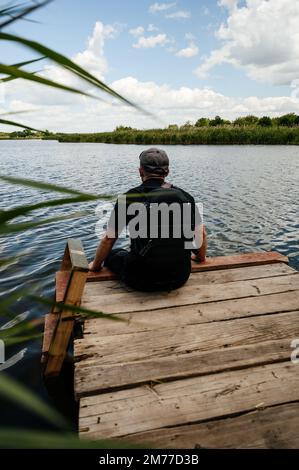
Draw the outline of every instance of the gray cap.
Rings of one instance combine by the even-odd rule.
[[[157,148],[151,148],[142,152],[139,158],[141,167],[147,171],[151,173],[163,176],[167,174],[169,166],[169,160],[168,156],[165,151]]]

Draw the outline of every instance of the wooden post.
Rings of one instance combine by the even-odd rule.
[[[69,276],[63,299],[63,303],[67,305],[78,306],[80,305],[81,300],[88,273],[88,263],[80,240],[68,240],[61,267],[61,271],[69,272]],[[56,307],[50,315],[57,315],[57,321],[52,333],[51,340],[48,339],[50,345],[46,357],[46,363],[44,373],[46,377],[59,375],[65,358],[72,333],[74,325],[75,313],[63,308],[59,311]]]

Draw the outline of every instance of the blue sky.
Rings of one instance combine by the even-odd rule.
[[[166,122],[172,120],[180,123],[204,115],[222,114],[229,118],[248,113],[263,114],[277,114],[289,111],[299,111],[297,100],[292,99],[292,82],[299,78],[299,52],[293,41],[298,43],[297,28],[299,17],[299,2],[288,0],[185,0],[156,2],[152,0],[57,0],[33,16],[41,23],[20,22],[9,31],[41,42],[73,58],[130,98],[145,106],[155,107],[154,102],[148,97],[151,92],[159,108],[159,93],[161,97],[161,106],[165,108],[160,117]],[[77,123],[76,117],[96,115],[101,110],[94,105],[69,99],[64,100],[50,93],[53,99],[52,104],[48,97],[40,103],[49,107],[52,115],[44,123],[53,128],[63,125],[66,130],[97,130],[94,125],[91,129]],[[1,109],[21,109],[21,105],[37,106],[36,95],[33,100],[31,86],[14,82],[7,88],[5,106],[0,102]],[[0,50],[2,63],[13,63],[32,56],[32,52],[2,43]],[[107,129],[119,124],[116,110],[109,109],[109,118],[106,125],[101,117],[98,125]],[[54,109],[63,107],[71,120],[66,126],[55,114]],[[121,116],[130,124],[138,122],[138,118],[125,112]],[[68,83],[68,78],[51,69],[57,79]],[[151,127],[153,123],[142,117],[142,127]],[[32,113],[32,122],[39,119]]]

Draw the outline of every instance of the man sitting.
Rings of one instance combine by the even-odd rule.
[[[169,173],[169,158],[163,150],[153,148],[141,153],[139,173],[142,181],[141,185],[130,190],[118,200],[111,215],[107,231],[96,252],[95,259],[90,265],[90,271],[100,271],[103,265],[108,267],[112,271],[125,283],[136,290],[145,291],[173,290],[182,286],[189,278],[191,271],[191,259],[198,262],[205,261],[207,246],[207,236],[193,197],[182,189],[164,182]],[[130,250],[113,247],[124,227],[128,225],[131,241]],[[135,216],[139,210],[139,219]],[[198,244],[194,249],[194,242]]]

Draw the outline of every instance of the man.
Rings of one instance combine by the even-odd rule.
[[[90,265],[90,270],[95,271],[101,270],[103,264],[118,275],[121,280],[134,289],[144,291],[174,290],[180,287],[188,280],[191,270],[191,259],[198,262],[205,261],[207,246],[207,236],[193,197],[181,189],[164,182],[169,173],[169,159],[165,151],[153,148],[141,153],[139,173],[142,181],[141,185],[128,191],[125,195],[125,202],[118,201],[110,218],[107,231],[96,252],[95,259]],[[131,242],[130,250],[113,247],[125,225],[129,227]],[[186,206],[190,213],[188,235],[185,234],[186,222],[183,218]],[[191,241],[202,239],[196,250],[191,248]],[[136,206],[142,216],[136,224]],[[121,222],[120,212],[125,209],[125,216]],[[165,215],[169,216],[165,223]],[[157,217],[153,218],[154,210]],[[177,212],[173,209],[182,209]]]

